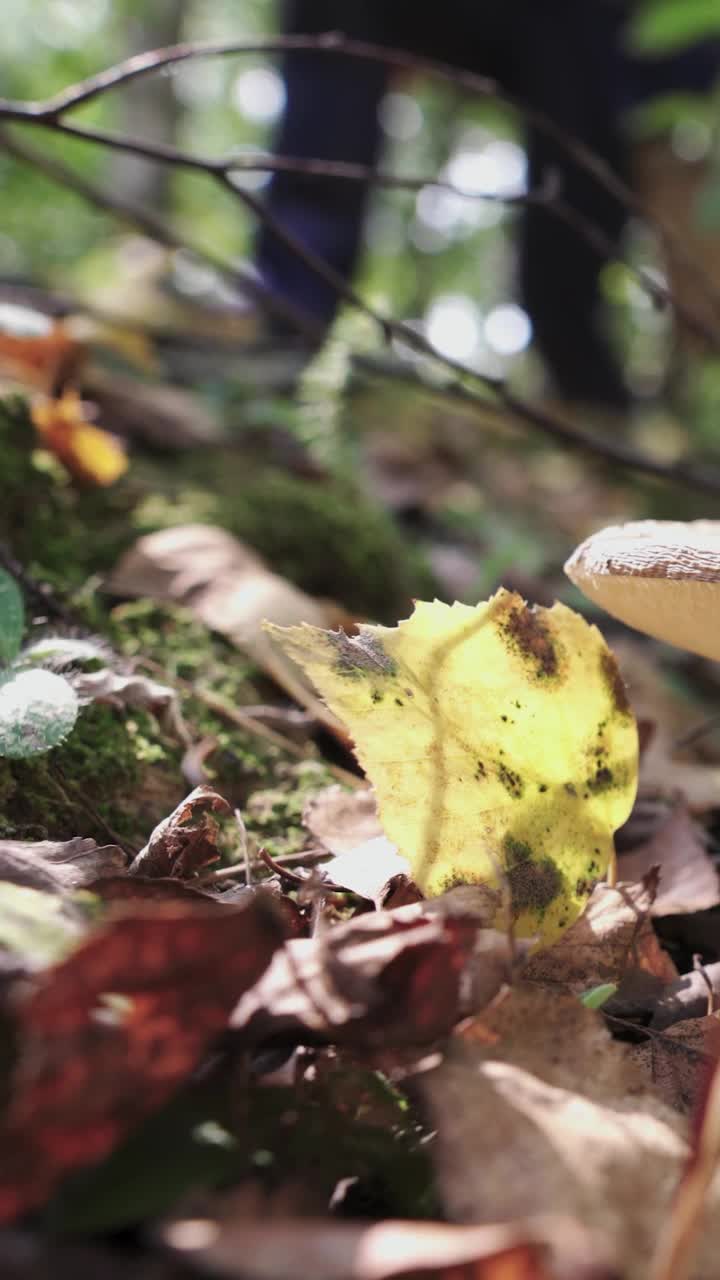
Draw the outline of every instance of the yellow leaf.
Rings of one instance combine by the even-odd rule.
[[[82,402],[76,390],[68,389],[57,399],[39,398],[33,402],[31,410],[32,420],[45,447],[53,453],[76,479],[97,486],[112,485],[127,469],[127,454],[111,434],[86,421]]]
[[[637,731],[615,660],[597,629],[565,606],[532,609],[517,595],[504,590],[477,606],[418,603],[412,616],[394,628],[362,625],[355,637],[310,627],[267,628],[311,677],[332,710],[347,723],[359,758],[375,788],[384,831],[408,859],[424,892],[434,895],[458,883],[483,883],[496,892],[496,925],[550,943],[580,915],[595,882],[604,877],[613,854],[612,832],[627,819],[635,797],[637,770]]]

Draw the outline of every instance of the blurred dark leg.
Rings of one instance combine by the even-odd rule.
[[[568,399],[595,403],[616,409],[626,408],[631,400],[607,334],[599,285],[599,275],[608,258],[549,210],[530,207],[523,216],[520,255],[520,280],[523,299],[533,324],[535,341],[558,391]],[[583,143],[619,174],[624,174],[626,161],[615,97],[620,69],[619,30],[611,6],[573,1],[550,6],[529,23],[528,60],[524,62],[525,82],[517,85],[517,92]],[[529,186],[537,187],[550,169],[560,176],[562,200],[598,230],[611,245],[618,247],[628,212],[581,167],[569,160],[564,148],[532,125],[528,130]]]
[[[387,69],[380,65],[334,55],[290,53],[283,65],[288,102],[274,148],[279,155],[347,161],[370,166],[376,163],[380,141],[378,107],[388,79]],[[272,178],[267,204],[270,214],[346,279],[350,280],[357,261],[367,200],[367,188],[356,181],[278,174]],[[259,235],[257,265],[267,286],[324,325],[330,325],[337,308],[337,294],[264,226]],[[373,18],[376,5],[359,3],[324,3],[320,0],[295,0],[283,7],[283,32],[310,34],[339,29],[356,38],[381,40],[384,25]]]

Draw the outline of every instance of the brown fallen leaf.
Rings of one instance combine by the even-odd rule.
[[[140,907],[149,903],[203,904],[211,908],[215,905],[220,906],[220,899],[176,878],[135,875],[102,877],[88,886],[89,890],[106,903],[122,904],[126,909]],[[248,901],[248,894],[252,896],[253,890],[246,890],[245,896]]]
[[[358,846],[383,835],[382,827],[378,816],[375,792],[368,786],[351,792],[337,784],[323,788],[312,795],[305,804],[302,817],[303,824],[318,841],[332,854],[341,855],[349,852]]]
[[[99,877],[113,874],[125,870],[127,859],[123,851],[115,845],[99,846],[90,838],[75,837],[67,841],[48,841],[30,842],[0,839],[0,881],[6,881],[51,893],[70,893],[88,886]]]
[[[620,883],[615,889],[601,883],[596,886],[584,913],[555,944],[530,958],[523,975],[532,981],[556,984],[560,989],[580,994],[599,984],[618,982],[628,968],[639,968],[670,982],[676,977],[676,970],[669,957],[662,949],[653,930],[649,915],[653,898],[653,891],[645,885]]]
[[[212,413],[203,399],[184,389],[110,372],[94,363],[84,370],[82,382],[84,392],[97,406],[100,417],[124,436],[145,441],[156,447],[176,450],[201,447],[219,441],[223,435],[218,416]]]
[[[713,1061],[706,1072],[695,1115],[688,1157],[669,1212],[666,1217],[651,1260],[650,1273],[651,1280],[688,1280],[696,1274],[697,1254],[711,1215],[717,1208],[710,1203],[709,1192],[720,1161],[720,1042],[720,1028],[716,1024],[712,1038],[714,1044]]]
[[[121,915],[83,940],[65,960],[40,974],[16,1009],[18,1055],[7,1111],[0,1129],[0,1221],[8,1221],[44,1200],[62,1174],[105,1157],[142,1117],[159,1106],[190,1074],[215,1036],[222,1030],[238,997],[258,980],[285,934],[271,901],[258,894],[246,906],[222,911],[197,904],[158,904],[139,913]]]
[[[488,1002],[513,975],[514,955],[508,937],[483,928],[479,918],[470,914],[444,915],[435,900],[433,912],[424,903],[358,916],[311,939],[291,940],[278,952],[262,981],[239,1002],[230,1024],[247,1042],[320,1043],[331,1041],[368,1047],[425,1044],[447,1034],[458,1018]]]
[[[163,1240],[176,1256],[205,1272],[235,1280],[298,1280],[298,1276],[321,1280],[551,1280],[557,1275],[550,1258],[550,1243],[565,1228],[567,1251],[575,1261],[574,1280],[612,1280],[610,1273],[595,1266],[591,1273],[581,1230],[573,1223],[513,1222],[499,1226],[461,1227],[441,1223],[402,1221],[344,1223],[331,1219],[287,1219],[219,1221],[197,1218],[173,1221],[163,1229]]]
[[[212,526],[197,524],[170,528],[142,537],[121,559],[106,584],[106,590],[121,596],[146,596],[187,605],[202,622],[227,637],[246,652],[321,723],[345,741],[345,729],[314,692],[305,675],[262,628],[264,620],[284,626],[305,622],[322,627],[337,626],[343,617],[340,608],[314,599],[271,571],[254,551],[225,531]]]
[[[228,815],[232,812],[229,803],[208,785],[195,788],[168,817],[162,820],[153,831],[147,845],[139,852],[129,868],[130,875],[142,875],[148,877],[176,876],[180,878],[192,875],[219,858],[217,843],[219,827],[212,813],[220,813]]]
[[[630,1049],[631,1055],[647,1080],[668,1105],[685,1114],[689,1114],[696,1106],[709,1068],[715,1060],[718,1046],[717,1041],[720,1025],[714,1016],[706,1016],[676,1023],[662,1034],[649,1032],[646,1040]]]
[[[452,1220],[487,1224],[560,1211],[583,1223],[602,1256],[608,1257],[624,1280],[647,1280],[647,1265],[688,1153],[684,1122],[645,1087],[627,1046],[612,1041],[599,1015],[571,997],[535,988],[514,987],[505,1000],[493,1004],[478,1020],[485,1034],[468,1045],[468,1028],[463,1028],[464,1040],[457,1039],[442,1065],[418,1079],[436,1135],[433,1146],[442,1201]],[[720,1234],[720,1186],[715,1183],[703,1251],[692,1280],[715,1280]]]

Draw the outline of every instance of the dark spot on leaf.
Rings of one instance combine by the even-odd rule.
[[[524,659],[531,659],[535,667],[535,673],[538,678],[545,678],[557,675],[559,666],[557,651],[548,626],[534,609],[526,605],[512,607],[500,629]]]
[[[543,783],[539,783],[541,784],[538,784],[538,791],[542,793],[543,793],[547,792],[548,788],[547,784]]]
[[[371,698],[372,702],[376,704],[381,702],[383,700],[384,694],[376,689],[372,691]]]
[[[588,897],[593,891],[597,882],[596,880],[591,878],[589,879],[579,878],[576,883],[575,888],[575,894],[579,897]]]
[[[476,779],[483,779],[487,777],[487,770],[482,760],[478,760],[476,765],[475,776]]]
[[[549,857],[533,862],[531,847],[526,842],[518,840],[509,835],[504,839],[504,849],[507,861],[507,879],[509,884],[512,904],[514,914],[518,915],[527,910],[545,910],[562,890],[562,877],[558,869]]]
[[[574,784],[570,782],[566,782],[564,785],[564,790],[569,794],[573,796],[577,796],[577,792],[576,788]]]
[[[517,799],[521,797],[523,792],[523,782],[521,776],[515,771],[507,767],[503,762],[498,763],[498,777],[501,783],[512,797]]]
[[[403,701],[399,698],[396,697],[394,701],[397,706],[401,707],[405,706],[404,705]]]
[[[507,715],[502,715],[501,718],[502,722],[507,723],[508,719]]]
[[[601,671],[609,691],[615,709],[622,715],[630,715],[631,709],[626,688],[616,660],[612,653],[606,651],[601,654],[600,663]]]
[[[593,794],[600,794],[610,789],[614,786],[615,782],[614,776],[611,770],[605,766],[599,766],[593,776],[587,779],[586,785]]]

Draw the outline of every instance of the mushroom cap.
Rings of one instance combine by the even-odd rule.
[[[705,657],[720,660],[720,521],[700,520],[693,522],[644,521],[606,528],[594,534],[578,547],[565,565],[565,572],[578,588],[610,614],[633,628],[659,639]]]

